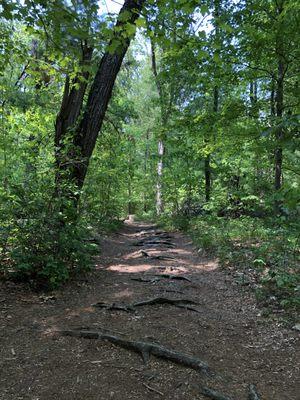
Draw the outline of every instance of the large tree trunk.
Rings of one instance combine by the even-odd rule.
[[[58,176],[66,175],[65,183],[75,184],[77,193],[79,193],[83,186],[89,163],[90,158],[94,149],[99,132],[102,126],[105,115],[115,82],[123,60],[130,44],[131,38],[126,30],[129,24],[134,24],[138,17],[145,1],[146,0],[126,0],[120,11],[118,20],[114,31],[114,35],[109,45],[107,50],[102,58],[88,96],[82,119],[78,122],[79,112],[75,112],[78,107],[72,107],[70,96],[64,96],[63,103],[69,105],[68,111],[63,112],[63,115],[67,115],[67,122],[60,127],[61,122],[61,118],[58,116],[56,142],[59,148],[63,148],[62,141],[70,127],[74,127],[74,132],[72,136],[73,149],[67,151],[66,157],[68,171],[65,175],[65,164],[60,162],[61,156],[58,157]],[[79,195],[77,194],[74,199],[77,202]],[[62,109],[66,110],[66,107],[62,105]],[[65,92],[68,92],[68,84]],[[112,52],[112,46],[115,46]],[[77,106],[80,103],[75,102]],[[82,105],[82,100],[81,102],[80,110]]]
[[[64,179],[72,179],[68,173],[70,171],[70,167],[73,161],[70,153],[66,151],[66,142],[69,134],[73,134],[69,130],[75,125],[80,115],[82,108],[85,94],[89,77],[88,67],[92,58],[93,49],[86,44],[82,44],[82,51],[81,70],[71,82],[69,76],[66,76],[64,91],[61,107],[56,119],[55,128],[55,148],[56,172],[56,194],[58,195],[65,194],[65,190]]]

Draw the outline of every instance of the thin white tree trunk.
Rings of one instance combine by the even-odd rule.
[[[164,146],[163,140],[159,140],[158,143],[158,155],[159,157],[157,167],[157,181],[156,190],[156,209],[157,215],[161,215],[163,211],[162,190],[162,186],[163,166]]]

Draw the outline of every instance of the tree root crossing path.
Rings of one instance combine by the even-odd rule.
[[[165,232],[150,224],[127,223],[120,232],[100,238],[101,254],[95,258],[95,267],[91,273],[76,278],[62,289],[50,294],[34,293],[17,284],[0,283],[0,372],[0,400],[28,399],[35,400],[100,400],[153,399],[186,400],[300,400],[299,365],[300,356],[298,332],[285,328],[279,319],[271,320],[262,316],[252,291],[235,280],[234,275],[220,269],[217,259],[200,256],[188,238],[177,232]]]

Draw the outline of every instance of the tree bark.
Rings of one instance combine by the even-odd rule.
[[[146,143],[144,157],[144,174],[145,178],[147,177],[148,169],[149,150],[149,138],[150,134],[149,129],[147,129],[146,134]],[[148,207],[147,196],[146,192],[144,189],[143,196],[143,206],[144,212],[146,212],[148,211]]]
[[[210,154],[208,154],[205,159],[205,166],[204,164],[205,171],[205,198],[206,202],[209,202],[210,198],[211,188],[211,177],[210,158]]]
[[[256,118],[258,117],[257,109],[257,82],[255,79],[254,81],[250,81],[249,93],[250,103],[251,104],[250,115],[251,117]]]
[[[205,198],[206,202],[210,202],[211,192],[212,181],[211,172],[211,167],[210,163],[211,159],[211,153],[209,153],[205,158],[204,170],[205,172]],[[217,114],[219,107],[219,90],[217,86],[215,86],[214,89],[213,113]]]
[[[280,124],[282,119],[284,108],[284,82],[285,68],[284,47],[284,43],[282,33],[279,25],[276,40],[277,69],[277,83],[275,101],[275,108],[277,120],[277,124]],[[275,170],[274,179],[274,188],[276,192],[279,191],[282,185],[282,169],[283,157],[282,140],[284,135],[284,131],[282,127],[277,128],[276,136],[277,146],[275,150],[274,157]],[[284,10],[284,0],[277,3],[277,14],[279,19],[282,14]],[[277,199],[275,202],[275,211],[278,213],[280,210],[280,203]]]
[[[158,216],[162,214],[163,210],[162,185],[163,168],[164,148],[164,143],[162,135],[158,141],[158,154],[157,171],[156,194],[156,213]],[[151,57],[152,69],[158,93],[160,103],[161,113],[161,122],[163,130],[166,126],[168,117],[167,117],[165,101],[165,97],[162,84],[161,83],[158,76],[156,58],[155,47],[153,39],[151,39]]]
[[[275,80],[276,79],[272,78],[271,83],[270,101],[270,111],[271,119],[275,119],[274,118],[276,114],[275,105]]]
[[[211,155],[210,153],[206,155],[204,162],[205,185],[205,198],[206,202],[209,202],[211,195],[211,167],[210,163],[211,159]],[[214,17],[215,35],[215,39],[217,42],[220,38],[219,20],[218,20],[220,12],[220,0],[214,0],[214,12],[213,10]],[[217,114],[219,106],[219,90],[216,84],[213,91],[213,113]],[[215,74],[216,76],[218,72],[216,70]],[[216,52],[220,52],[217,49]],[[206,139],[206,143],[208,142]]]
[[[282,57],[279,52],[278,57],[278,76],[277,80],[276,101],[276,114],[279,124],[283,114],[283,105],[284,83],[284,67],[285,69],[283,57]],[[283,152],[281,144],[283,137],[283,128],[281,127],[277,129],[276,136],[278,146],[275,150],[275,174],[274,187],[276,191],[280,189],[282,184],[282,166]]]
[[[71,128],[76,124],[81,112],[90,73],[86,67],[88,67],[92,58],[93,49],[86,44],[82,44],[82,59],[80,63],[82,69],[71,82],[68,74],[66,77],[63,97],[60,110],[57,116],[55,126],[55,149],[56,171],[56,194],[60,195],[65,192],[65,188],[63,184],[65,179],[71,179],[71,177],[65,174],[70,170],[70,162],[72,165],[72,155],[65,151],[67,138]]]
[[[65,131],[65,125],[67,129],[74,126],[74,133],[72,133],[72,139],[73,149],[67,151],[66,158],[68,161],[68,166],[67,183],[75,184],[77,193],[82,189],[86,175],[90,159],[94,149],[98,135],[102,126],[105,115],[115,82],[119,71],[133,35],[129,36],[126,30],[129,24],[135,24],[145,2],[145,0],[126,0],[120,11],[118,20],[115,27],[113,37],[110,42],[107,50],[101,60],[89,93],[82,119],[78,123],[81,107],[77,113],[78,106],[73,108],[73,103],[69,104],[71,100],[68,94],[68,82],[66,82],[65,95],[62,103],[63,115],[67,115],[67,122],[60,127],[61,121],[61,116],[59,116],[56,126],[57,131],[56,140],[61,148],[61,137],[60,130]],[[60,157],[58,157],[58,176],[65,172],[65,165],[60,162]],[[75,200],[77,205],[79,195],[78,193]],[[113,46],[116,47],[113,51],[109,51]],[[122,18],[122,15],[126,15],[126,18]],[[66,111],[66,105],[70,106]]]
[[[135,151],[135,142],[134,138],[130,134],[128,137],[129,146],[128,153],[128,215],[131,215],[135,213],[135,208],[133,198],[133,183],[135,172],[134,167],[134,163],[135,155],[133,154]]]
[[[157,171],[156,200],[156,211],[157,215],[161,215],[163,211],[162,189],[162,184],[163,166],[164,146],[163,140],[159,140],[158,145],[158,158],[159,156],[157,167]]]

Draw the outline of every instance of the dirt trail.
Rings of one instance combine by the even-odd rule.
[[[199,400],[208,398],[200,394],[200,386],[204,385],[223,393],[235,400],[248,399],[248,384],[255,384],[263,400],[300,400],[299,369],[300,352],[298,332],[286,329],[275,322],[270,322],[261,317],[252,293],[247,289],[237,285],[233,278],[220,270],[216,260],[199,258],[188,238],[179,233],[160,234],[158,229],[145,224],[128,224],[121,232],[102,239],[102,254],[96,259],[95,270],[86,277],[75,280],[56,293],[43,296],[32,293],[17,285],[0,284],[0,400],[26,399],[37,400],[94,400],[158,399]],[[117,335],[125,339],[150,341],[198,358],[207,363],[214,376],[207,376],[197,371],[154,357],[145,365],[139,355],[104,341],[60,336],[55,331],[62,329],[72,329],[81,327]],[[166,304],[141,306],[130,312],[92,307],[94,303],[100,302],[121,304],[137,302],[159,296],[174,299],[184,298],[194,301],[199,312]],[[174,275],[187,277],[183,280],[169,279]],[[167,258],[157,259],[161,254]],[[159,278],[163,274],[172,276]]]

